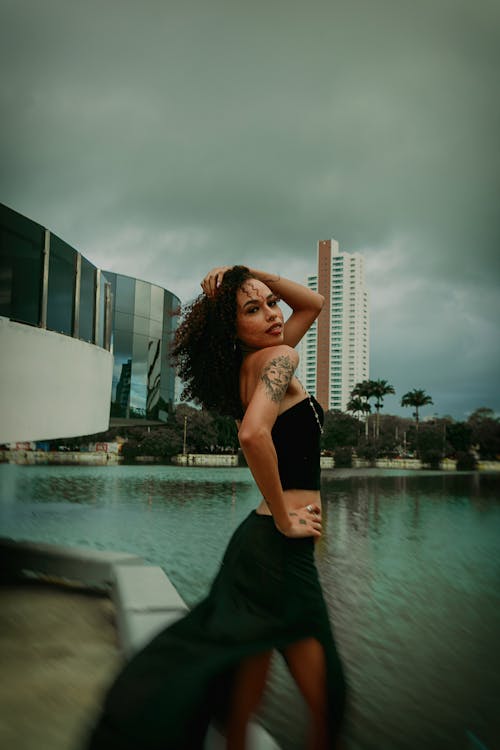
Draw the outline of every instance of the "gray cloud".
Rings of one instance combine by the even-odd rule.
[[[500,411],[498,335],[499,222],[498,217],[500,108],[497,93],[500,9],[495,1],[427,0],[412,5],[395,0],[230,3],[224,0],[121,3],[1,2],[0,58],[5,75],[0,84],[2,113],[0,200],[54,230],[99,265],[161,283],[184,298],[194,295],[208,264],[240,261],[304,276],[314,268],[316,240],[335,236],[344,250],[364,252],[372,301],[372,376],[389,378],[400,393],[421,386],[433,395],[437,412],[461,416],[484,403]]]

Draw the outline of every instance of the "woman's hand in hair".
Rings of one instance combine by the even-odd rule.
[[[220,266],[222,267],[217,267],[208,272],[202,281],[201,284],[203,291],[209,297],[214,295],[222,282],[225,273],[230,270],[231,266]]]

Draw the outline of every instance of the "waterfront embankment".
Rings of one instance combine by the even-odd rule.
[[[116,465],[122,461],[121,456],[117,453],[98,451],[53,451],[31,450],[0,450],[0,463],[9,463],[21,465],[83,465],[91,466]]]
[[[22,465],[69,465],[96,466],[115,465],[123,463],[123,456],[117,452],[93,451],[50,451],[18,449],[16,450],[0,450],[0,463],[8,463]],[[171,465],[213,468],[235,468],[240,465],[239,456],[234,454],[201,454],[189,453],[174,455],[171,459]],[[385,470],[418,470],[430,468],[426,463],[414,458],[381,458],[371,462],[364,459],[353,457],[351,469],[362,469],[375,468]],[[500,472],[500,461],[483,461],[479,460],[476,467],[477,471]],[[134,460],[139,464],[157,464],[168,463],[164,458],[151,456],[139,456]],[[439,462],[438,468],[443,471],[457,471],[457,460],[446,458]],[[336,468],[333,456],[321,456],[321,468],[325,470]]]

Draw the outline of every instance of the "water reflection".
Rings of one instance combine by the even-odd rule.
[[[3,493],[11,495],[12,499],[21,502],[66,502],[88,504],[94,504],[100,501],[106,504],[115,499],[123,503],[131,502],[140,503],[145,500],[175,503],[189,502],[201,498],[235,496],[242,493],[246,487],[252,484],[246,469],[240,474],[241,478],[226,474],[220,477],[207,477],[198,469],[162,468],[159,473],[150,473],[150,466],[143,475],[137,473],[137,467],[115,467],[107,467],[105,472],[96,471],[96,467],[23,467],[23,474],[11,484],[12,489],[8,492],[6,478]]]
[[[470,731],[491,750],[500,745],[500,727],[495,703],[500,692],[500,662],[497,645],[500,622],[499,592],[500,570],[500,525],[499,478],[494,475],[422,472],[343,471],[324,473],[322,488],[326,531],[317,546],[318,565],[339,646],[346,663],[351,689],[351,705],[346,733],[347,750],[425,749],[448,750],[471,747]],[[214,575],[228,539],[238,522],[258,503],[259,496],[247,469],[205,469],[170,467],[19,467],[2,465],[0,469],[0,529],[5,536],[136,552],[152,563],[161,565],[190,604],[203,595]],[[286,750],[301,750],[304,745],[300,698],[291,686],[283,667],[277,662],[265,706],[264,717]]]
[[[491,698],[500,689],[500,662],[494,634],[500,632],[498,585],[500,579],[498,478],[485,475],[414,475],[368,477],[347,475],[327,483],[329,506],[328,546],[318,561],[326,579],[325,588],[349,671],[354,702],[349,730],[352,742],[363,748],[452,748],[467,747],[467,727],[493,749],[500,738],[500,729]],[[328,573],[336,568],[336,586],[331,586]],[[331,505],[336,507],[333,523]]]

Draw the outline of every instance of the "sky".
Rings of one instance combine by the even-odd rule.
[[[397,394],[386,398],[384,412],[412,415],[399,405],[403,393],[422,387],[435,401],[421,413],[463,419],[478,407],[490,407],[500,414],[499,280],[500,276],[500,3],[496,0],[255,0],[251,3],[234,0],[85,0],[0,0],[0,165],[0,201],[48,228],[101,268],[141,278],[168,288],[185,302],[199,293],[201,279],[213,265],[242,263],[303,281],[316,267],[317,240],[335,238],[343,251],[363,253],[370,299],[370,377],[387,379]]]

